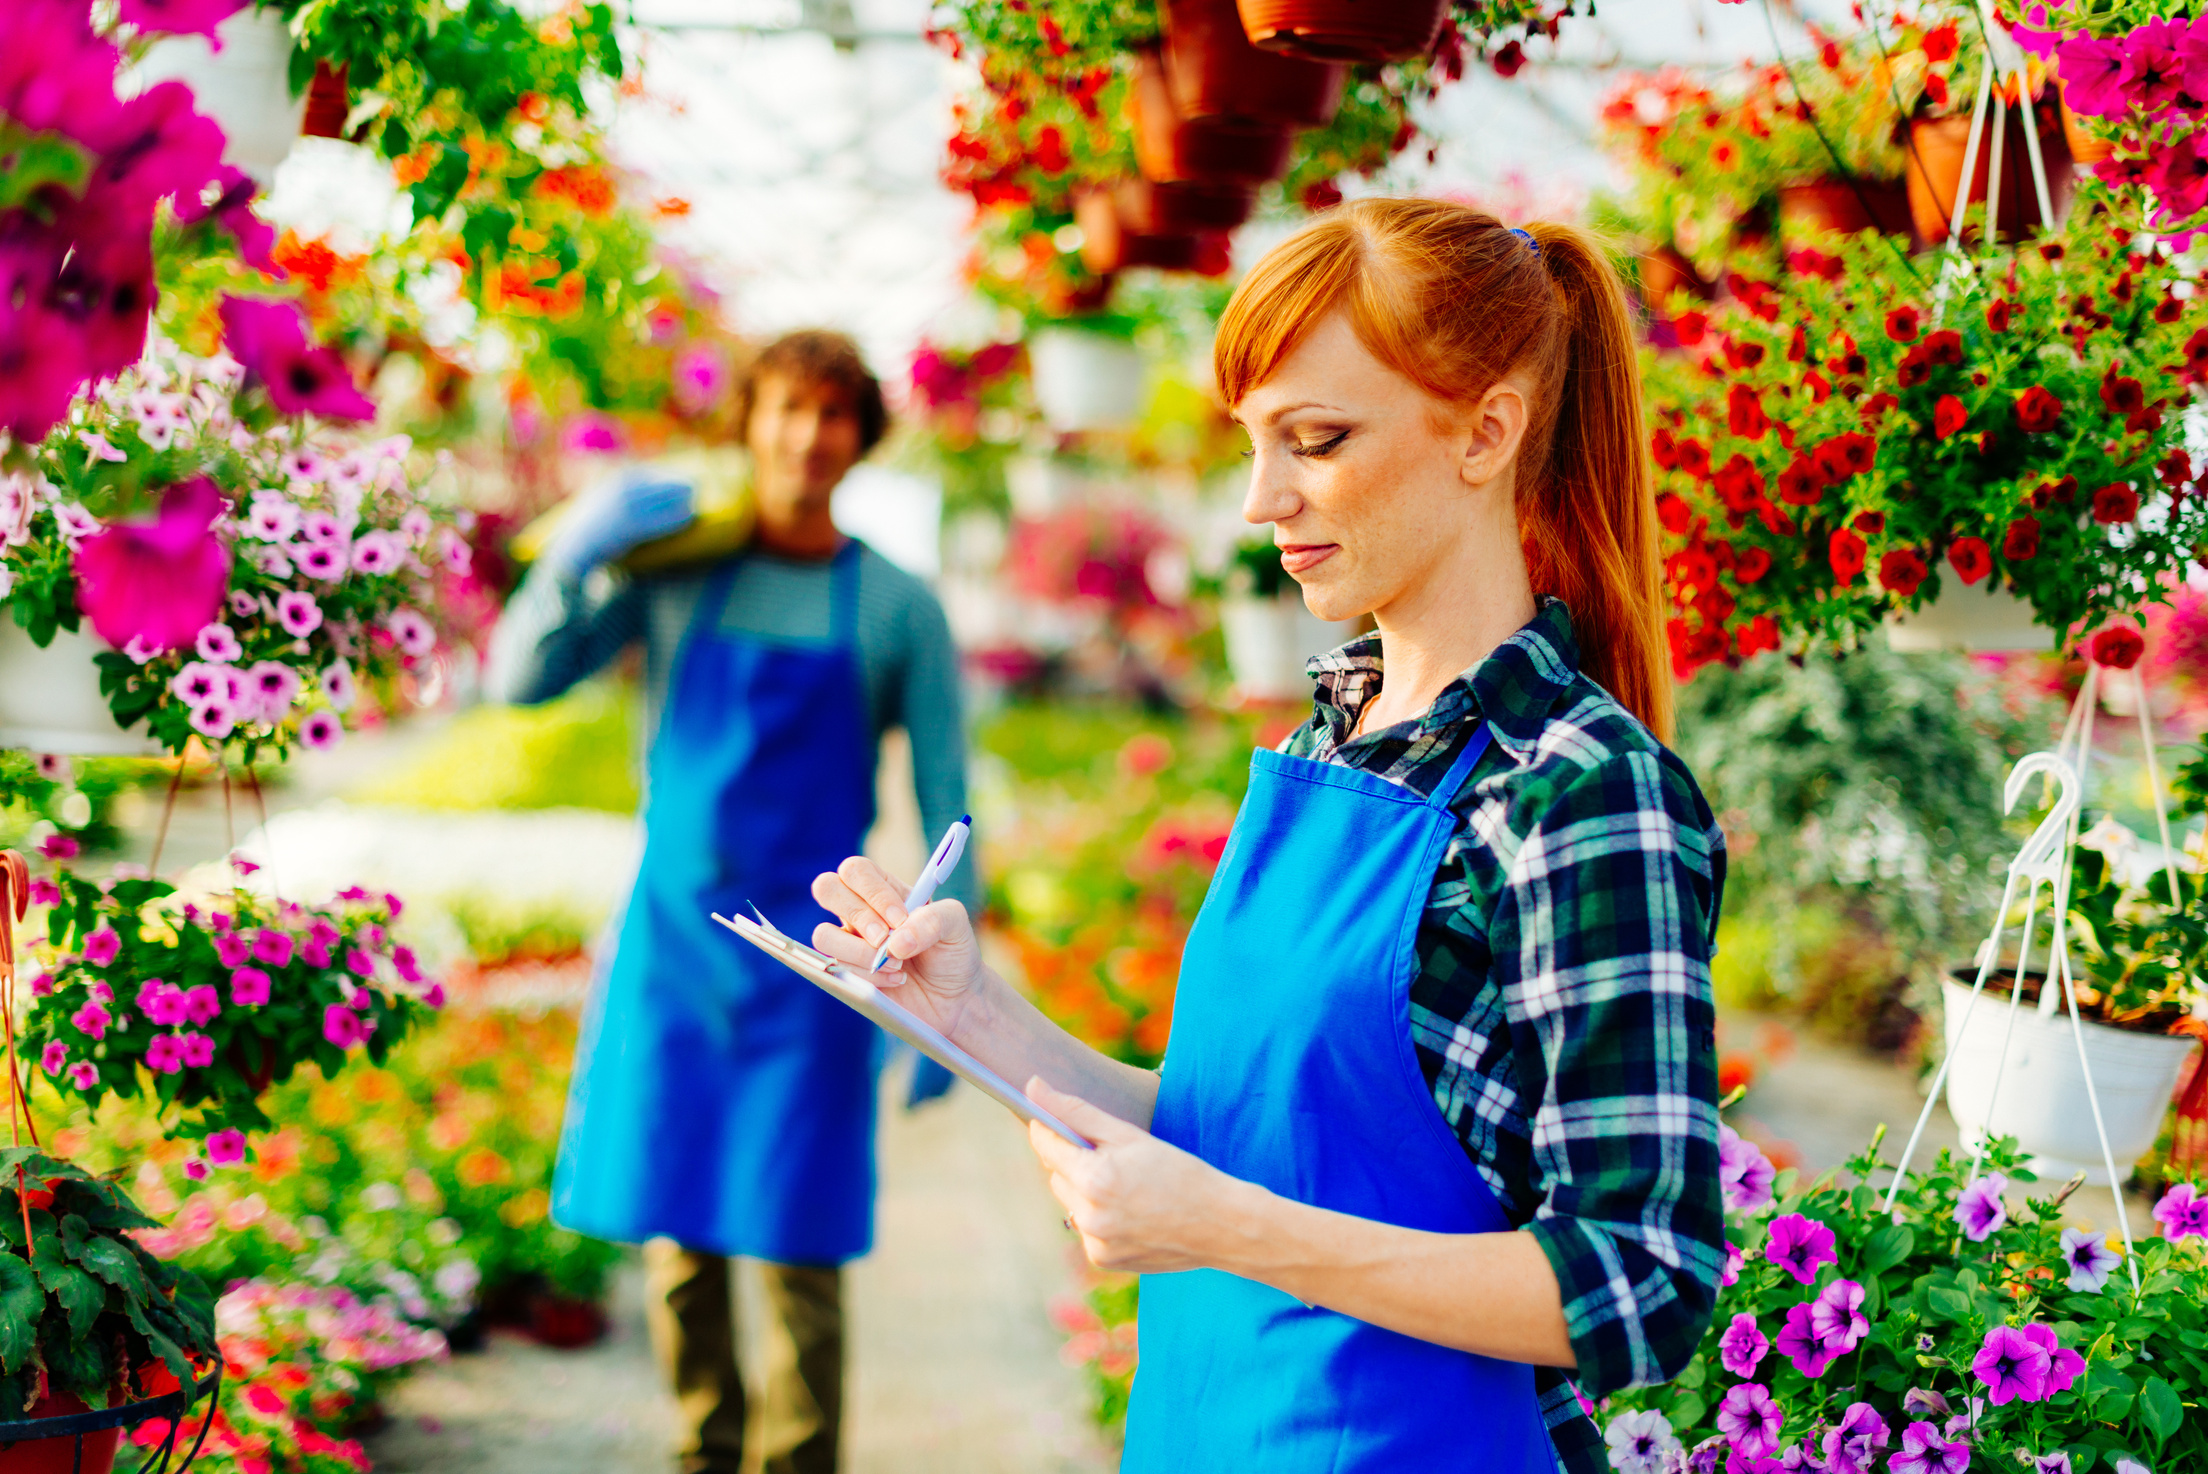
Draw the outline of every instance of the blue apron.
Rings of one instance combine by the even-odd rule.
[[[1185,951],[1152,1131],[1228,1173],[1295,1200],[1378,1221],[1443,1233],[1503,1232],[1512,1228],[1435,1104],[1414,1053],[1407,1011],[1416,928],[1455,821],[1447,806],[1490,741],[1483,723],[1430,800],[1364,771],[1261,750],[1254,755],[1249,790]],[[1528,1367],[1447,1348],[1301,1303],[1282,1291],[1214,1269],[1142,1277],[1138,1368],[1128,1419],[1123,1474],[1258,1468],[1272,1474],[1474,1471],[1485,1474],[1551,1474],[1556,1466]]]
[[[857,544],[847,543],[833,562],[833,634],[830,643],[789,643],[720,628],[734,564],[711,580],[680,646],[651,754],[643,856],[614,954],[585,1024],[553,1184],[553,1217],[565,1228],[624,1243],[665,1235],[688,1247],[791,1264],[835,1265],[867,1252],[872,1238],[876,1088],[882,1037],[869,1021],[712,922],[709,913],[742,914],[753,901],[782,930],[806,938],[822,914],[809,892],[813,877],[858,851],[874,816],[875,753],[854,640]]]

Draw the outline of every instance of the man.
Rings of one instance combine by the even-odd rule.
[[[836,1467],[844,1356],[840,1266],[871,1247],[876,1083],[883,1039],[869,1022],[711,922],[756,905],[785,932],[804,938],[820,918],[810,879],[858,850],[872,820],[878,738],[893,725],[910,733],[917,800],[930,843],[964,810],[964,764],[955,655],[942,609],[923,584],[834,528],[830,494],[886,428],[882,391],[848,337],[807,330],[766,347],[740,387],[739,420],[751,458],[757,525],[750,548],[711,564],[634,577],[611,565],[631,548],[679,529],[692,516],[689,486],[636,475],[590,494],[566,521],[508,607],[493,643],[490,685],[506,701],[550,700],[636,642],[643,644],[649,734],[643,858],[609,966],[603,965],[582,1036],[554,1184],[553,1216],[577,1232],[646,1245],[652,1330],[683,1410],[682,1474],[830,1474]],[[760,1404],[747,1409],[735,1348],[729,1255],[761,1259],[769,1343]],[[975,901],[970,862],[944,892]]]

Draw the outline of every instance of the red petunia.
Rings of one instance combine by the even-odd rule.
[[[1893,341],[1901,343],[1914,343],[1921,332],[1922,316],[1920,309],[1913,305],[1904,305],[1889,312],[1885,321],[1885,331]]]
[[[2195,332],[2187,341],[2183,349],[2185,361],[2181,371],[2184,377],[2191,382],[2208,382],[2208,327]]]
[[[1735,370],[1750,369],[1760,364],[1765,355],[1765,347],[1759,343],[1742,341],[1728,336],[1724,344],[1724,355],[1728,365]]]
[[[1882,512],[1867,510],[1857,514],[1849,523],[1855,531],[1866,536],[1874,536],[1884,531],[1885,525],[1885,516]]]
[[[2179,447],[2167,453],[2157,465],[2157,474],[2173,495],[2179,495],[2184,487],[2194,479],[2194,470],[2190,453]]]
[[[1659,427],[1651,435],[1651,455],[1656,464],[1663,469],[1675,469],[1678,464],[1678,454],[1676,440],[1667,429]]]
[[[2002,333],[2008,330],[2014,311],[2012,304],[2005,300],[1997,299],[1988,305],[1985,316],[1989,329],[1995,333]]]
[[[1712,488],[1729,512],[1746,512],[1752,510],[1763,499],[1766,489],[1765,478],[1745,456],[1736,453],[1712,478]]]
[[[1880,584],[1885,590],[1905,599],[1913,596],[1930,572],[1923,557],[1912,549],[1898,549],[1887,553],[1882,557],[1878,575]]]
[[[1906,388],[1918,387],[1928,382],[1931,375],[1931,365],[1928,357],[1920,349],[1913,350],[1902,358],[1897,365],[1895,376],[1898,386]]]
[[[1948,551],[1948,560],[1965,585],[1972,585],[1984,579],[1991,572],[1992,560],[1990,546],[1982,539],[1972,535],[1956,539]]]
[[[1952,329],[1933,332],[1926,337],[1920,349],[1929,363],[1939,366],[1959,366],[1963,360],[1961,337],[1960,333]]]
[[[1735,384],[1730,390],[1728,396],[1728,429],[1737,437],[1754,440],[1762,438],[1769,431],[1770,422],[1760,402],[1760,395],[1748,386]]]
[[[2011,521],[2005,532],[2001,551],[2004,559],[2011,562],[2027,561],[2035,557],[2039,549],[2041,527],[2038,518],[2027,515]]]
[[[1922,44],[1922,50],[1928,62],[1935,65],[1951,60],[1958,54],[1959,46],[1957,23],[1949,22],[1933,29],[1927,33]]]
[[[2136,519],[2139,506],[2139,496],[2128,484],[2111,482],[2093,493],[2092,506],[2094,521],[2104,525],[2120,525],[2130,523]]]
[[[1942,395],[1934,406],[1934,426],[1936,437],[1943,440],[1952,437],[1969,423],[1969,411],[1955,395]]]
[[[1773,562],[1771,554],[1765,549],[1758,547],[1749,547],[1737,556],[1732,573],[1736,582],[1744,587],[1760,581],[1769,572]]]
[[[1866,399],[1859,408],[1859,420],[1867,429],[1875,428],[1881,418],[1899,405],[1899,398],[1887,391],[1879,391]]]
[[[1832,389],[1830,382],[1814,369],[1804,375],[1802,382],[1809,392],[1813,403],[1822,405],[1831,397]]]
[[[2153,319],[2160,324],[2174,323],[2183,315],[2184,305],[2182,300],[2173,296],[2165,295],[2156,302],[2152,312]]]
[[[1708,447],[1699,440],[1690,437],[1681,439],[1677,446],[1677,469],[1687,474],[1698,477],[1708,477],[1711,465]]]
[[[1872,469],[1876,462],[1877,441],[1869,435],[1859,432],[1847,432],[1835,438],[1840,448],[1845,468],[1849,474],[1864,474]]]
[[[1706,315],[1696,310],[1681,314],[1672,320],[1673,331],[1681,345],[1687,347],[1699,346],[1706,334],[1708,323]]]
[[[1863,572],[1866,566],[1867,546],[1863,539],[1843,528],[1832,531],[1828,543],[1828,560],[1837,584],[1844,588]]]
[[[1739,656],[1744,660],[1768,651],[1777,651],[1780,647],[1780,633],[1775,619],[1767,614],[1755,616],[1737,631],[1735,641]]]
[[[2043,433],[2053,430],[2059,421],[2063,408],[2062,402],[2050,391],[2043,386],[2033,385],[2018,396],[2015,405],[2016,418],[2020,429],[2027,433]]]
[[[1666,493],[1656,498],[1656,508],[1660,524],[1666,532],[1675,535],[1685,535],[1691,523],[1691,510],[1686,502],[1676,494]]]
[[[1724,657],[1727,643],[1724,629],[1701,625],[1690,627],[1683,618],[1675,618],[1667,622],[1666,633],[1672,656],[1674,675],[1681,680],[1689,679],[1699,667]]]
[[[2133,667],[2143,653],[2144,641],[2141,632],[2130,625],[2113,625],[2095,634],[2090,643],[2091,656],[2095,663],[2114,669],[2127,670]]]
[[[2139,415],[2145,408],[2145,398],[2142,383],[2137,379],[2118,376],[2112,368],[2104,378],[2099,391],[2103,403],[2112,414],[2127,418]]]
[[[1781,471],[1778,480],[1778,498],[1789,505],[1812,506],[1820,502],[1825,479],[1820,473],[1816,464],[1807,460],[1798,460]]]

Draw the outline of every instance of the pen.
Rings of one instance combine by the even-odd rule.
[[[958,864],[970,835],[971,815],[964,815],[950,826],[927,864],[905,898],[904,906],[908,914],[927,904],[940,884]],[[879,972],[890,956],[885,943],[874,958],[870,971]]]

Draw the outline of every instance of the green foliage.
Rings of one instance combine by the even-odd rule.
[[[349,791],[352,802],[445,810],[524,809],[575,807],[633,813],[638,798],[634,772],[635,692],[626,682],[587,682],[559,699],[533,707],[482,705],[459,714],[419,755]]]
[[[2137,842],[2119,826],[2108,820],[2084,836],[2074,852],[2067,931],[2074,960],[2082,964],[2079,1006],[2106,1022],[2175,1024],[2203,994],[2202,983],[2208,976],[2208,877],[2180,865],[2173,879],[2180,905],[2171,904],[2172,873],[2162,868],[2137,881],[2128,880],[2120,860]]]
[[[41,1395],[41,1373],[53,1393],[74,1393],[96,1409],[133,1395],[133,1383],[157,1365],[188,1386],[195,1369],[216,1351],[212,1298],[198,1278],[156,1259],[129,1231],[156,1225],[117,1185],[31,1146],[0,1150],[0,1415],[28,1408]]]
[[[92,157],[82,146],[58,134],[26,130],[12,120],[0,118],[0,213],[31,206],[42,189],[58,188],[72,195],[80,195],[89,176]]]

